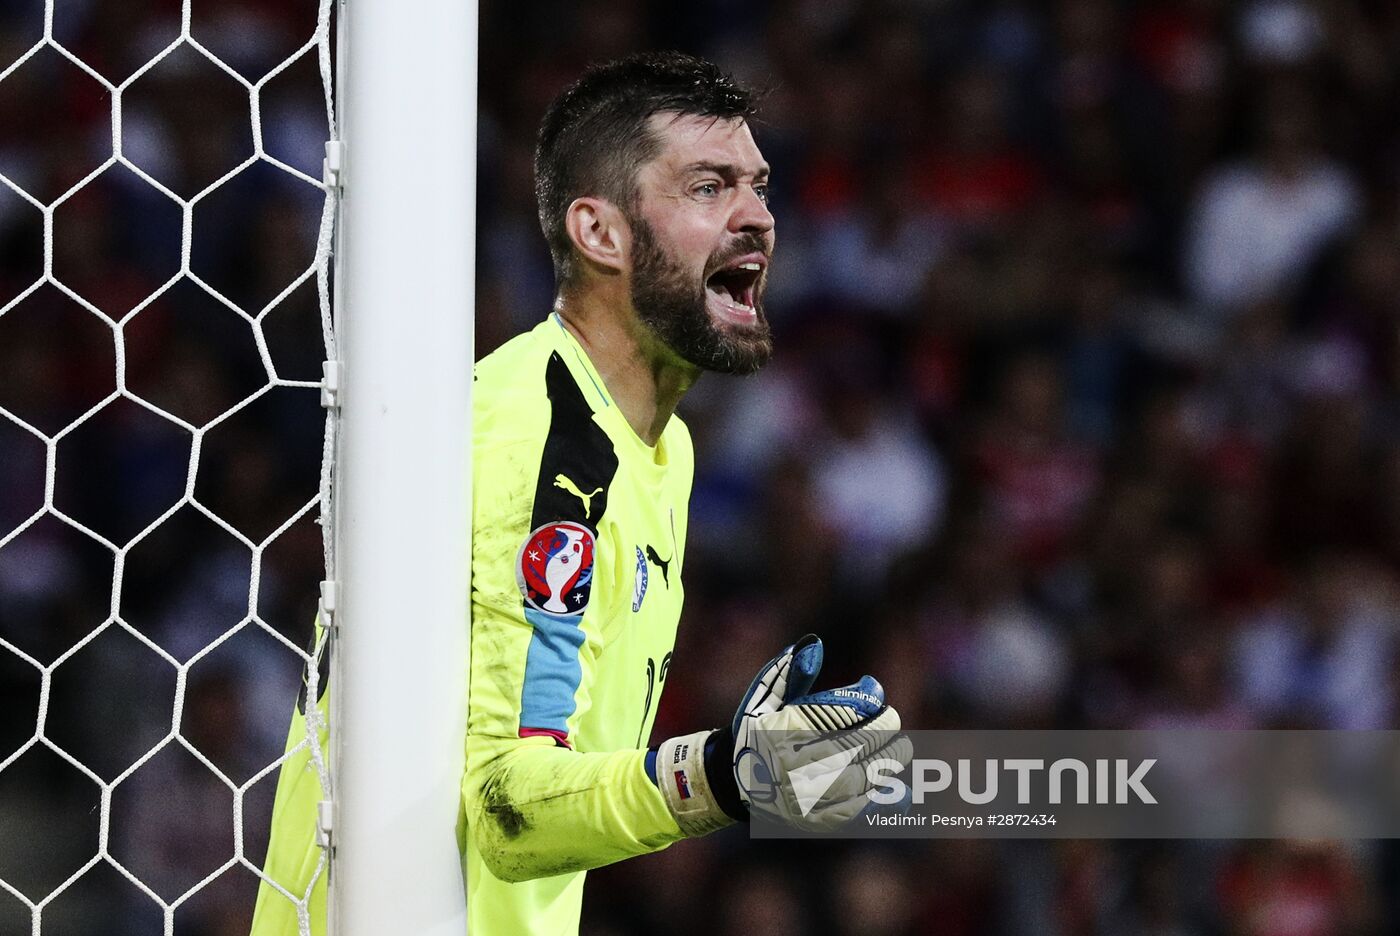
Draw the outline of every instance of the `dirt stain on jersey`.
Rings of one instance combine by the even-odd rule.
[[[483,800],[484,810],[488,817],[496,823],[507,840],[513,840],[529,828],[529,824],[524,815],[511,800],[505,790],[506,782],[505,777],[495,777],[488,781],[483,790]]]

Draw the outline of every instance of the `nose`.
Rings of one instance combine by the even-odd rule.
[[[775,221],[767,205],[752,186],[739,186],[739,199],[731,219],[731,228],[737,232],[748,232],[765,234],[773,230]]]

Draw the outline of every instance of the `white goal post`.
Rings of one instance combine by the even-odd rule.
[[[381,936],[386,933],[457,936],[466,932],[465,902],[455,837],[464,751],[468,657],[470,400],[473,353],[477,9],[463,0],[339,0],[337,83],[341,196],[336,271],[340,425],[334,499],[336,596],[332,728],[334,776],[330,918],[332,936]]]

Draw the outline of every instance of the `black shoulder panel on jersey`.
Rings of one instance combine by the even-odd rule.
[[[593,419],[593,412],[562,358],[554,351],[547,362],[546,386],[551,405],[551,421],[541,460],[531,523],[532,530],[552,521],[569,520],[582,523],[594,531],[606,508],[609,488],[618,469],[618,459],[612,443],[606,433]]]

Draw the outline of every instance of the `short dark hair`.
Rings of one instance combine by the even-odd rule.
[[[535,157],[536,193],[540,223],[551,253],[558,285],[567,285],[574,277],[573,248],[564,226],[565,212],[574,199],[586,195],[599,195],[630,211],[635,205],[637,169],[656,155],[660,142],[646,124],[652,115],[664,112],[721,119],[746,118],[756,113],[756,95],[706,60],[678,52],[642,53],[591,67],[552,102],[541,123]]]

